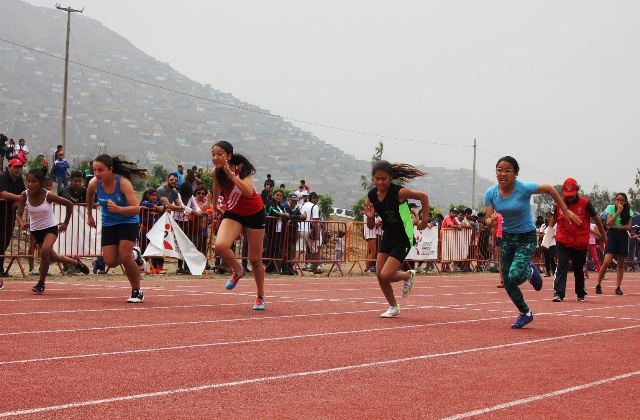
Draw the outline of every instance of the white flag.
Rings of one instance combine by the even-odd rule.
[[[146,257],[172,257],[184,260],[187,264],[191,273],[195,275],[202,275],[206,265],[206,258],[195,246],[184,233],[177,224],[171,215],[165,212],[147,233],[149,243],[143,255]]]

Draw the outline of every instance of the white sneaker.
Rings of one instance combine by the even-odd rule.
[[[394,306],[390,306],[388,310],[380,315],[383,318],[389,318],[394,317],[398,315],[400,311],[400,306],[398,305]]]
[[[402,296],[403,298],[408,296],[411,294],[414,284],[414,280],[416,272],[415,270],[409,270],[408,272],[409,274],[409,278],[403,281]]]
[[[142,303],[144,300],[144,296],[141,290],[134,290],[136,291],[132,291],[132,295],[131,296],[127,301],[129,303]]]

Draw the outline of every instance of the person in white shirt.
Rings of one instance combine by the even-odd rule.
[[[15,146],[15,156],[18,156],[19,152],[22,151],[26,154],[27,154],[28,156],[29,152],[28,146],[25,145],[25,139],[19,139],[19,141],[18,145]]]
[[[318,205],[319,197],[317,193],[313,192],[309,195],[309,201],[303,204],[301,208],[301,213],[307,213],[307,222],[301,222],[297,233],[296,250],[296,255],[295,260],[299,262],[301,253],[308,251],[308,254],[304,260],[311,262],[312,272],[319,275],[322,271],[318,269],[320,247],[322,246],[321,235],[320,214],[320,210]]]

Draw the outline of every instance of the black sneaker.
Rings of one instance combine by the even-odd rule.
[[[562,302],[563,300],[563,299],[558,293],[554,293],[553,300],[553,302]]]
[[[139,290],[132,290],[132,292],[131,297],[126,301],[129,303],[140,303],[144,301],[143,291]]]
[[[620,288],[616,288],[615,290],[615,294],[618,295],[623,295],[623,293],[621,289]]]
[[[602,292],[601,285],[596,285],[595,288],[595,293],[598,294],[602,294]]]
[[[135,246],[134,245],[132,253],[133,251],[134,260],[139,267],[144,267],[144,261],[140,248],[137,246]]]
[[[577,296],[576,301],[581,302],[585,300],[585,297],[583,296]]]
[[[86,275],[88,275],[90,271],[89,267],[81,261],[79,257],[77,255],[72,257],[75,261],[76,259],[76,268],[81,272]]]
[[[38,282],[31,290],[36,293],[41,294],[43,293],[45,289],[45,285],[44,283]]]

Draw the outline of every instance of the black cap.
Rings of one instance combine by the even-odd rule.
[[[293,200],[298,201],[298,199],[299,199],[297,195],[293,193],[291,193],[290,195],[289,193],[288,199],[289,199]]]
[[[315,192],[311,192],[309,195],[309,199],[318,198],[319,198],[318,194]]]

